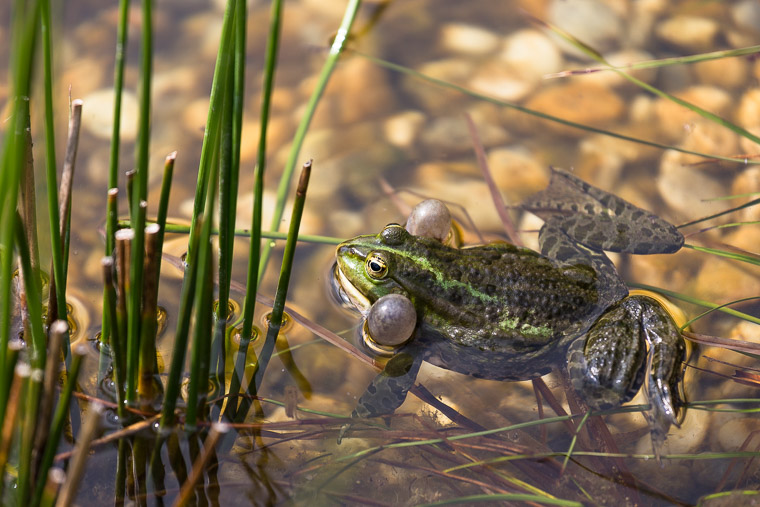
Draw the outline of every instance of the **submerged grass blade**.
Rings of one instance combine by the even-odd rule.
[[[552,78],[569,76],[574,75],[583,75],[595,72],[618,70],[629,71],[657,68],[674,65],[698,63],[713,60],[743,56],[748,56],[760,53],[760,46],[756,45],[742,48],[718,51],[685,56],[665,58],[638,62],[622,66],[603,66],[581,69],[574,69],[563,71],[545,76],[545,78]]]
[[[636,283],[629,283],[630,287],[648,290],[668,296],[683,301],[707,308],[713,308],[728,314],[756,324],[760,324],[760,318],[741,312],[710,302],[672,291],[644,284]]]
[[[358,55],[382,67],[423,80],[441,87],[457,91],[465,95],[490,103],[559,124],[581,130],[631,142],[664,150],[672,150],[705,158],[744,164],[756,164],[760,162],[749,162],[742,158],[727,157],[723,156],[699,152],[643,139],[571,121],[549,114],[489,96],[449,82],[423,74],[410,68],[354,50],[354,54]]]
[[[621,69],[611,65],[600,53],[562,29],[547,22],[534,17],[531,17],[535,22],[548,29],[593,59],[606,66],[610,70],[616,73],[628,81],[653,94],[665,99],[669,100],[686,108],[713,122],[721,125],[731,130],[737,134],[754,142],[760,145],[760,138],[747,130],[725,119],[694,104],[668,93],[638,79]]]

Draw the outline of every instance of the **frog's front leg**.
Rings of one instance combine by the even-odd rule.
[[[631,399],[646,379],[646,394],[652,408],[648,417],[652,431],[653,443],[658,444],[663,440],[671,424],[678,424],[678,410],[681,404],[679,385],[682,364],[685,359],[685,344],[677,326],[664,308],[653,299],[646,296],[631,296],[612,307],[599,318],[585,335],[575,340],[570,347],[568,357],[568,369],[573,386],[592,408],[602,410],[615,407]]]
[[[417,376],[422,361],[422,357],[414,357],[408,353],[402,353],[397,354],[389,360],[382,372],[378,374],[361,397],[352,413],[352,418],[369,418],[392,414],[404,401]]]

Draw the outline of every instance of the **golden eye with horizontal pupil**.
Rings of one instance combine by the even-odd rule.
[[[373,252],[367,256],[365,264],[367,273],[371,278],[378,279],[384,278],[388,272],[387,262],[382,254],[378,252]]]

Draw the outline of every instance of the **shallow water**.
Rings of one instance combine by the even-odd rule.
[[[717,197],[760,191],[760,171],[756,167],[688,155],[560,124],[385,68],[361,55],[383,59],[488,96],[590,127],[707,154],[756,158],[756,145],[607,71],[557,78],[558,72],[595,66],[530,20],[530,15],[559,25],[618,65],[753,45],[760,35],[760,9],[751,1],[728,2],[595,0],[434,2],[418,1],[367,3],[359,16],[351,49],[340,62],[314,119],[300,159],[314,158],[314,169],[301,232],[346,238],[377,231],[388,222],[402,222],[408,213],[394,199],[413,205],[423,196],[446,200],[465,229],[467,242],[478,242],[468,217],[489,240],[505,237],[477,164],[463,114],[469,113],[476,125],[497,185],[510,205],[546,186],[549,165],[573,170],[575,174],[679,225],[744,201],[706,201]],[[283,408],[265,403],[266,423],[255,441],[241,437],[216,470],[220,490],[208,489],[211,503],[247,504],[296,498],[297,503],[341,503],[416,504],[491,492],[524,492],[511,476],[564,499],[603,503],[690,503],[714,491],[758,487],[757,467],[741,472],[748,460],[665,459],[661,468],[653,459],[576,457],[560,474],[561,461],[519,460],[445,472],[450,468],[517,453],[566,452],[573,436],[561,422],[443,444],[384,450],[348,458],[375,445],[468,432],[412,395],[392,420],[390,432],[381,423],[371,431],[359,429],[339,446],[335,444],[339,423],[312,422],[320,417],[302,413],[297,421],[286,416]],[[94,336],[99,318],[101,240],[98,232],[105,200],[109,126],[116,6],[84,1],[67,2],[56,48],[61,59],[56,93],[59,133],[65,128],[67,88],[84,100],[85,117],[76,175],[71,268],[72,292],[83,303],[84,339]],[[216,3],[159,1],[155,15],[157,52],[154,61],[150,210],[157,204],[163,156],[178,149],[170,215],[179,221],[189,218],[222,12]],[[270,210],[291,140],[343,12],[344,1],[287,2],[269,139],[265,211]],[[751,57],[637,70],[634,75],[657,88],[693,102],[756,133],[760,131],[760,63]],[[687,249],[670,256],[616,257],[621,274],[629,281],[656,286],[719,304],[760,294],[756,268]],[[311,397],[296,393],[298,406],[347,416],[375,372],[296,324],[286,334],[297,366],[311,385]],[[419,380],[433,395],[488,430],[540,418],[531,384],[480,381],[425,365]],[[334,247],[306,244],[298,250],[288,303],[310,319],[351,339],[359,318],[332,305],[325,293]],[[664,455],[758,450],[757,437],[745,448],[744,438],[760,428],[757,415],[691,410],[681,429],[672,429]],[[250,6],[248,73],[238,226],[247,226],[258,132],[259,86],[270,6],[256,1]],[[686,378],[689,400],[758,398],[757,388],[730,381],[738,366],[757,367],[756,361],[725,350],[707,349]],[[79,501],[83,506],[111,500],[115,456],[106,448],[91,459]],[[645,420],[637,413],[608,416],[607,421],[621,454],[652,454]],[[696,332],[760,342],[759,326],[715,313],[693,325]],[[743,226],[687,237],[687,243],[713,245],[720,242],[757,252],[758,226]],[[159,301],[170,312],[167,331],[159,345],[165,362],[169,357],[180,282],[177,270],[167,265]],[[263,389],[263,395],[282,402],[296,381],[275,357]],[[138,77],[139,13],[134,8],[128,49],[127,88],[134,94]],[[127,120],[121,160],[124,171],[132,167],[135,119]],[[514,213],[526,243],[534,246],[539,221]],[[234,279],[245,279],[246,241],[237,239]],[[263,294],[273,295],[280,258],[275,254],[263,283]],[[636,477],[637,488],[620,487],[610,477],[622,467]],[[758,209],[749,208],[715,223],[760,220]],[[605,451],[594,438],[575,447],[575,451]],[[559,378],[545,379],[561,403],[565,403]],[[166,250],[179,256],[187,240],[179,235]],[[171,468],[167,468],[168,499],[177,493]],[[751,315],[760,315],[757,303],[734,306]],[[43,167],[42,142],[34,146],[38,170]],[[690,318],[703,310],[683,304]],[[379,178],[387,180],[394,193],[387,195]],[[544,418],[556,414],[544,403]]]

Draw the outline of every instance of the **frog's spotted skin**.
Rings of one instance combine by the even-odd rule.
[[[630,399],[644,383],[652,406],[653,437],[660,440],[677,417],[679,376],[685,348],[677,326],[657,302],[645,296],[628,297],[628,291],[603,250],[637,253],[665,253],[679,250],[684,239],[673,225],[612,195],[595,188],[566,173],[554,170],[549,187],[522,205],[546,221],[539,234],[541,254],[503,242],[463,249],[450,248],[433,239],[412,236],[402,227],[392,223],[377,235],[361,236],[340,244],[336,253],[342,283],[367,298],[370,304],[388,293],[401,293],[412,301],[418,315],[416,333],[363,394],[352,416],[369,417],[391,413],[403,402],[422,361],[465,374],[495,380],[524,380],[539,377],[566,362],[574,387],[592,408],[612,408]],[[386,269],[371,277],[367,267],[370,259],[379,259]]]

